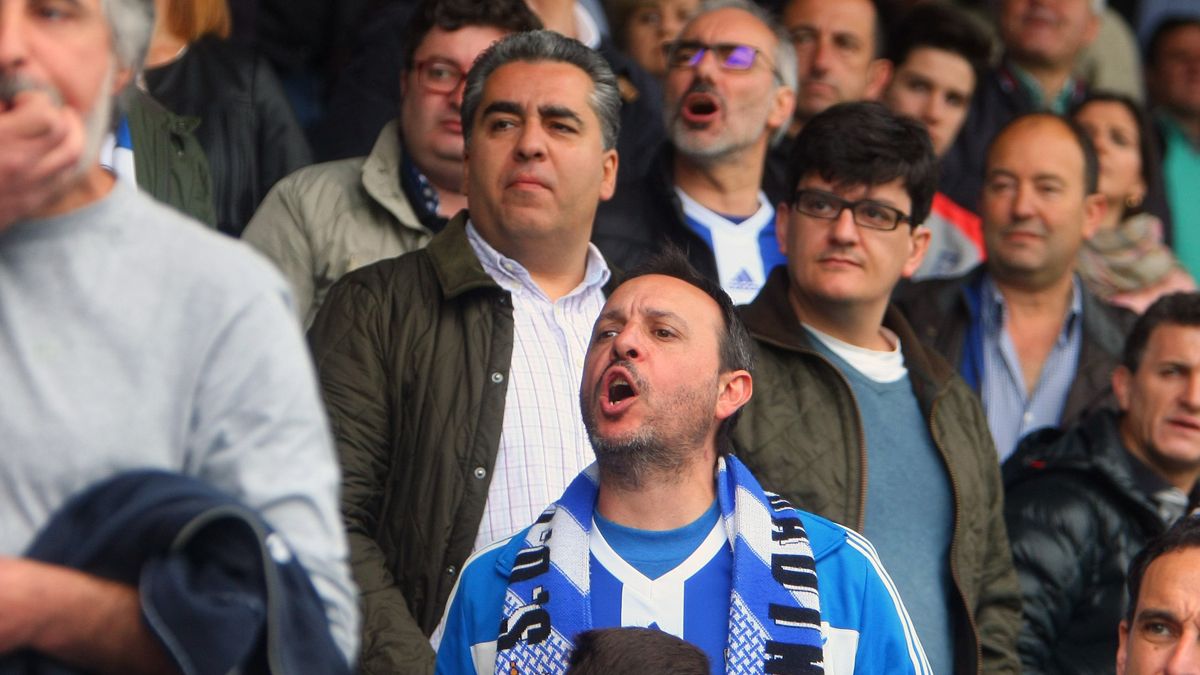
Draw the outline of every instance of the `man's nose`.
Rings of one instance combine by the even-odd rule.
[[[614,355],[617,359],[633,361],[637,360],[643,352],[640,345],[640,340],[636,332],[633,328],[626,326],[616,335],[613,341],[613,347]]]
[[[1200,644],[1194,631],[1186,631],[1172,647],[1170,656],[1164,668],[1164,675],[1200,675]]]
[[[852,209],[847,206],[841,209],[830,225],[829,232],[829,236],[831,240],[841,245],[852,244],[858,242],[860,235],[859,227],[855,221]]]
[[[540,159],[545,157],[546,151],[546,139],[545,132],[537,121],[531,120],[522,125],[515,149],[516,156],[522,160]]]
[[[28,57],[25,33],[25,21],[21,9],[21,3],[9,2],[0,2],[0,73],[6,73],[10,74],[20,67],[24,65]]]

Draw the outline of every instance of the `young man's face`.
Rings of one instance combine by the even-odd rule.
[[[483,237],[500,252],[516,257],[520,250],[546,242],[585,241],[589,239],[597,205],[614,194],[617,171],[616,150],[604,150],[601,123],[591,104],[593,81],[582,69],[564,62],[516,62],[497,67],[487,78],[473,124],[473,132],[467,148],[466,179],[472,222]]]
[[[1113,374],[1113,387],[1123,414],[1120,425],[1122,439],[1128,450],[1170,482],[1193,481],[1200,472],[1200,327],[1163,323],[1152,331],[1137,371],[1132,373],[1122,365]]]
[[[1120,624],[1116,671],[1118,675],[1164,675],[1200,673],[1200,548],[1190,547],[1163,554],[1149,565],[1142,580],[1132,622],[1124,621]]]
[[[419,168],[441,188],[462,190],[463,141],[460,112],[466,73],[482,51],[506,34],[500,29],[488,26],[467,26],[449,32],[435,26],[428,32],[414,53],[413,62],[403,74],[400,122],[405,151]]]
[[[925,227],[915,227],[904,221],[891,231],[866,228],[858,224],[850,209],[843,210],[832,221],[803,214],[792,204],[778,210],[776,231],[781,250],[786,254],[791,281],[790,292],[805,313],[832,314],[850,311],[882,314],[894,287],[902,277],[908,277],[917,269],[928,245],[929,234]],[[874,186],[844,185],[829,182],[814,173],[799,180],[797,189],[819,190],[850,201],[867,200],[911,215],[912,201],[900,178]]]
[[[954,141],[965,120],[976,83],[974,70],[966,59],[956,53],[932,47],[922,47],[912,49],[905,60],[895,66],[895,72],[884,93],[883,101],[894,112],[917,120],[924,124],[930,136],[936,156],[942,157]]]

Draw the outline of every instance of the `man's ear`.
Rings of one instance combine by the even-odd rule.
[[[890,60],[882,58],[872,60],[868,67],[868,77],[863,99],[872,101],[880,99],[891,78],[894,66]]]
[[[920,225],[915,227],[910,235],[910,249],[909,254],[901,273],[902,278],[909,278],[919,269],[930,244],[932,234],[927,226]]]
[[[1100,224],[1108,207],[1105,197],[1100,192],[1085,196],[1084,213],[1084,222],[1082,228],[1082,235],[1085,240],[1091,239],[1099,227]]]
[[[602,162],[602,176],[599,197],[601,201],[606,201],[612,198],[616,189],[619,160],[618,154],[615,149],[605,150]]]
[[[752,376],[745,370],[735,370],[719,375],[719,381],[720,389],[715,413],[715,417],[719,420],[724,420],[731,416],[747,403],[750,399],[753,391]]]
[[[776,221],[775,232],[777,244],[780,252],[786,257],[788,256],[788,248],[790,225],[790,208],[787,203],[781,202],[776,209]]]
[[[1133,373],[1124,365],[1118,365],[1113,371],[1111,379],[1112,388],[1120,410],[1124,412],[1128,411],[1130,406],[1131,386],[1131,381],[1133,377]]]
[[[1122,619],[1118,628],[1118,636],[1119,642],[1116,657],[1116,675],[1125,675],[1126,669],[1128,641],[1130,628],[1129,623],[1127,619]]]

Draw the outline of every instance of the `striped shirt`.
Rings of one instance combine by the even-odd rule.
[[[1029,396],[1017,350],[1008,331],[1004,298],[990,278],[984,277],[980,296],[982,300],[983,374],[980,391],[988,422],[1001,463],[1014,452],[1020,439],[1033,430],[1058,426],[1070,387],[1076,374],[1081,346],[1082,322],[1082,300],[1078,278],[1073,281],[1071,303],[1053,347],[1043,364],[1038,381]]]
[[[583,283],[556,301],[550,300],[520,263],[494,250],[469,222],[467,229],[468,240],[484,269],[492,279],[512,296],[514,328],[513,349],[498,453],[483,516],[475,542],[475,550],[527,527],[547,506],[560,497],[570,482],[595,458],[582,423],[579,394],[584,361],[594,322],[606,300],[601,290],[611,275],[600,252],[590,243]]]

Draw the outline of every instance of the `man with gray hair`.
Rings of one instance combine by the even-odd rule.
[[[680,34],[679,39],[666,45],[668,70],[664,83],[664,116],[670,142],[660,150],[658,161],[644,182],[623,187],[614,200],[600,208],[594,241],[612,262],[628,269],[668,243],[685,249],[692,264],[706,276],[718,282],[737,304],[748,303],[756,296],[771,269],[785,262],[775,240],[775,202],[761,189],[768,146],[782,135],[793,111],[796,86],[796,61],[791,43],[763,9],[743,0],[722,0],[706,3]]]
[[[212,233],[118,180],[97,161],[117,96],[140,67],[154,20],[151,0],[81,0],[53,8],[35,0],[0,0],[0,159],[5,195],[0,201],[0,368],[5,375],[0,420],[4,463],[0,507],[0,654],[31,652],[102,673],[167,672],[185,667],[186,655],[162,633],[161,615],[150,621],[145,587],[23,557],[74,495],[108,479],[145,469],[186,476],[250,507],[279,535],[270,542],[275,560],[298,559],[320,597],[333,636],[347,663],[356,652],[357,614],[337,512],[337,470],[310,363],[291,311],[287,287],[270,266],[238,243]],[[24,143],[7,143],[13,129],[30,134]],[[10,198],[13,185],[30,187],[27,197]],[[39,142],[46,155],[39,161],[28,161]]]
[[[602,305],[610,274],[602,255],[588,243],[597,203],[612,196],[616,184],[620,97],[614,75],[600,55],[576,41],[546,30],[509,35],[482,53],[467,76],[462,106],[466,189],[470,211],[461,211],[423,249],[351,272],[332,287],[309,333],[344,471],[343,508],[349,532],[353,572],[361,588],[364,613],[362,669],[370,673],[432,672],[435,655],[428,641],[465,560],[473,550],[510,535],[531,521],[593,459],[576,396],[591,327]]]

